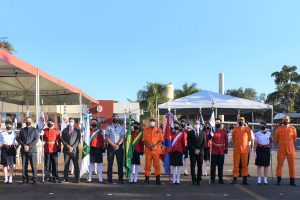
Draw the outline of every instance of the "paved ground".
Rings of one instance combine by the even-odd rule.
[[[201,186],[192,186],[190,183],[190,176],[184,177],[180,186],[168,184],[168,176],[162,176],[163,186],[158,186],[154,185],[154,177],[152,177],[152,184],[147,186],[142,185],[143,174],[140,175],[140,180],[139,184],[133,185],[128,184],[120,185],[117,184],[109,185],[104,184],[100,185],[96,183],[88,184],[84,183],[82,178],[82,183],[78,184],[73,183],[65,184],[39,183],[36,187],[30,184],[24,185],[19,185],[20,178],[20,167],[18,167],[18,175],[15,179],[13,185],[0,185],[0,195],[1,199],[71,199],[73,200],[78,199],[82,200],[87,199],[170,199],[225,199],[282,199],[298,199],[300,195],[300,186],[292,187],[288,185],[289,180],[285,178],[288,177],[287,163],[285,161],[283,176],[284,178],[282,186],[276,186],[269,178],[270,185],[266,186],[262,185],[260,186],[256,185],[256,168],[253,164],[255,159],[251,157],[250,164],[250,171],[251,177],[249,178],[250,186],[245,186],[241,185],[241,180],[239,180],[239,184],[235,185],[228,184],[231,182],[232,158],[232,153],[231,151],[226,159],[224,172],[225,176],[226,185],[221,185],[217,184],[213,185],[208,185],[208,177],[204,177],[204,180]],[[299,150],[296,159],[297,179],[298,177],[297,184],[300,185],[300,152]],[[60,158],[60,175],[62,175],[62,161]],[[106,160],[104,166],[105,171],[103,177],[106,178]],[[274,157],[272,162],[276,163],[276,158]],[[274,163],[273,168],[275,175],[275,165]],[[38,169],[42,169],[40,165]],[[3,176],[1,172],[1,180]],[[71,183],[74,179],[70,179]]]

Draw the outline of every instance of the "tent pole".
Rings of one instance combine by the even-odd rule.
[[[254,123],[254,113],[252,111],[251,115],[252,113],[252,123]],[[252,130],[254,130],[254,125],[252,125]]]
[[[274,126],[273,125],[273,115],[274,115],[273,111],[273,107],[272,105],[271,112],[271,131],[275,131],[273,129]]]

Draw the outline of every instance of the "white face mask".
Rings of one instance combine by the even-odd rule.
[[[201,125],[194,125],[194,129],[197,130],[199,130],[200,126]]]
[[[74,122],[70,122],[69,125],[70,127],[74,127]]]
[[[153,121],[150,122],[150,127],[154,127],[156,123]]]

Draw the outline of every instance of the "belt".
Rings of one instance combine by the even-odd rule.
[[[215,146],[220,147],[224,146],[224,144],[211,143]]]
[[[257,144],[257,147],[264,148],[271,148],[271,146],[269,145],[263,145]]]
[[[2,148],[4,149],[15,148],[15,145],[9,145],[3,144]]]
[[[45,144],[56,144],[56,142],[45,142]]]

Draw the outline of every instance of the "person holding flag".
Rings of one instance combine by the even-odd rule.
[[[140,161],[140,157],[143,155],[144,151],[144,144],[142,140],[143,134],[142,130],[141,125],[139,122],[135,122],[133,123],[132,142],[133,153],[132,160],[132,165],[130,179],[130,183],[133,184],[137,183],[138,176],[139,172],[139,167],[141,163]]]
[[[211,184],[214,184],[215,182],[216,170],[216,166],[218,166],[218,172],[219,182],[220,184],[224,184],[223,177],[223,169],[225,156],[223,155],[227,154],[228,150],[228,141],[227,132],[223,129],[221,127],[221,120],[217,119],[215,124],[215,133],[211,132],[208,136],[208,138],[211,142],[211,168],[210,170]]]
[[[201,131],[200,126],[200,121],[195,119],[194,124],[194,129],[190,130],[188,134],[188,146],[190,158],[190,164],[192,180],[192,184],[195,185],[200,185],[200,184],[202,180],[202,169],[203,161],[204,149],[206,141],[205,134]],[[197,177],[195,171],[196,163],[198,168],[197,173]]]
[[[245,118],[243,117],[239,117],[238,124],[233,130],[232,135],[232,140],[234,145],[233,150],[234,167],[233,170],[233,179],[232,184],[236,184],[237,183],[238,171],[240,160],[242,161],[242,167],[243,185],[248,185],[247,179],[248,177],[248,159],[249,147],[249,143],[252,139],[250,127],[244,126],[245,122]]]
[[[172,132],[172,144],[170,156],[170,164],[172,167],[173,176],[173,180],[172,184],[180,184],[181,166],[183,166],[183,160],[182,160],[184,149],[185,151],[185,143],[186,139],[185,138],[186,136],[182,130],[181,131],[179,125],[178,121],[175,121],[174,124],[174,128]]]
[[[156,119],[152,117],[150,120],[150,126],[146,128],[145,128],[142,140],[144,142],[146,159],[145,166],[145,178],[144,185],[148,185],[150,182],[149,178],[150,176],[151,168],[152,160],[154,165],[156,178],[156,183],[157,185],[161,185],[160,176],[160,155],[163,154],[162,149],[162,145],[164,140],[162,132],[157,126],[156,128]]]
[[[98,181],[100,184],[103,183],[102,172],[103,155],[104,145],[104,138],[102,132],[103,131],[99,128],[98,127],[98,123],[97,119],[92,119],[90,123],[90,153],[89,151],[90,156],[89,173],[87,183],[91,183],[92,181],[92,176],[95,169],[95,163],[96,163],[98,175]]]
[[[281,184],[282,170],[283,164],[285,159],[287,158],[289,170],[290,181],[290,185],[292,186],[296,186],[295,177],[296,179],[295,168],[295,153],[296,155],[295,146],[295,142],[297,138],[297,131],[294,127],[289,124],[290,122],[290,118],[289,116],[285,116],[282,120],[282,125],[279,126],[276,130],[274,140],[278,143],[277,160],[277,170],[276,168],[277,184],[279,185]]]
[[[129,121],[127,130],[127,134],[125,138],[124,156],[123,161],[124,161],[123,165],[125,168],[125,177],[127,178],[131,175],[132,171],[132,161],[133,153],[132,136],[132,127],[131,114],[129,110]],[[125,121],[124,126],[126,126],[126,123]],[[126,118],[125,120],[126,121]]]
[[[186,122],[186,120],[184,119],[179,120],[181,121],[180,128],[183,133],[184,133],[185,137],[184,136],[185,140],[185,148],[183,154],[183,158],[181,159],[183,159],[184,175],[187,176],[188,176],[188,162],[189,154],[187,146],[187,142],[188,128]],[[176,116],[175,114],[174,119],[175,120],[176,120],[175,116]]]

